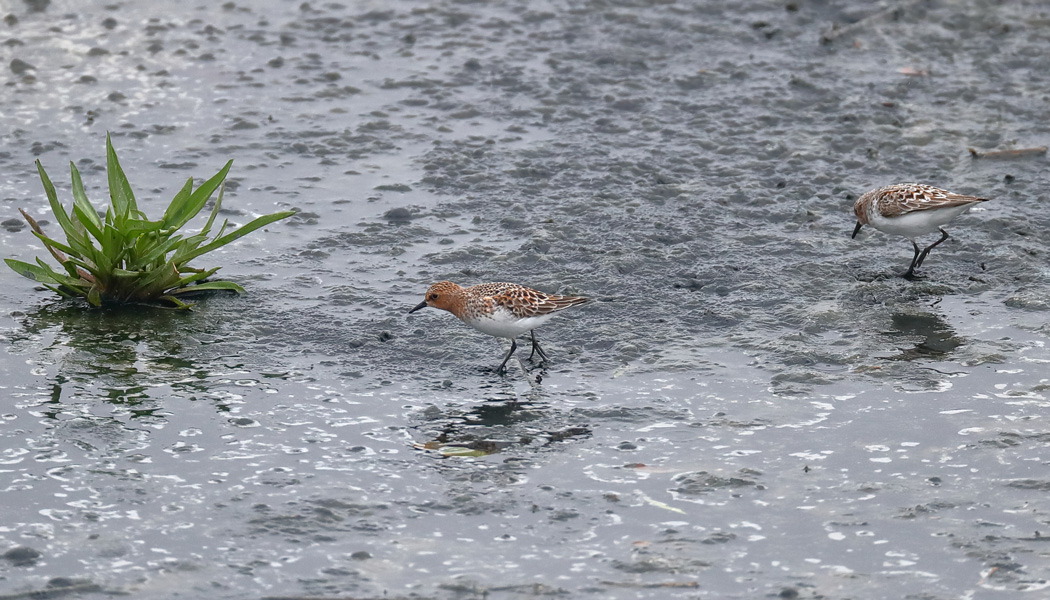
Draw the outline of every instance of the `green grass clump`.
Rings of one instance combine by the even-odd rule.
[[[170,303],[181,310],[191,307],[178,296],[206,290],[231,290],[243,294],[241,286],[229,281],[205,281],[221,267],[204,270],[187,266],[190,261],[269,224],[292,215],[290,210],[259,217],[227,234],[227,220],[209,240],[211,229],[221,205],[226,177],[232,163],[232,159],[215,175],[194,190],[192,177],[174,197],[161,219],[152,222],[138,208],[134,195],[107,133],[107,169],[111,203],[102,220],[88,199],[78,169],[71,163],[73,206],[68,213],[59,202],[55,189],[38,159],[36,165],[52,210],[65,235],[64,243],[46,235],[33,218],[20,209],[33,231],[65,271],[60,273],[38,258],[35,264],[9,259],[4,260],[15,271],[65,297],[82,297],[95,307],[107,303]],[[178,232],[201,211],[217,188],[219,193],[209,218],[199,233],[185,235]]]

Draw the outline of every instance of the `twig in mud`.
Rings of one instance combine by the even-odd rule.
[[[1003,159],[1015,158],[1047,153],[1048,147],[1046,146],[1019,149],[981,152],[973,148],[968,148],[973,159],[984,158],[1005,158]]]
[[[358,597],[342,596],[338,597],[306,596],[267,596],[260,599],[263,600],[437,600],[432,598],[408,598],[403,596],[391,597],[385,596],[380,598],[372,597],[368,598],[364,597]]]
[[[834,24],[831,29],[822,34],[820,39],[822,44],[829,44],[846,34],[881,20],[887,17],[892,17],[896,15],[900,12],[918,3],[923,0],[908,0],[867,16],[854,23],[839,28],[837,24]]]
[[[981,579],[978,583],[978,585],[985,585],[989,579],[995,572],[999,570],[999,566],[995,566],[990,569]]]
[[[71,594],[103,593],[104,591],[100,585],[92,583],[76,583],[76,584],[61,586],[51,586],[41,589],[23,592],[18,592],[0,595],[0,600],[20,600],[24,599],[39,600],[54,598]],[[104,592],[109,594],[120,593],[118,592],[106,591]]]
[[[533,583],[531,584],[523,584],[500,586],[489,588],[485,591],[525,593],[534,596],[543,595],[547,596],[560,595],[567,595],[569,592],[561,588],[555,588],[539,583]]]
[[[601,585],[630,588],[642,588],[646,589],[663,588],[698,588],[699,584],[695,581],[679,582],[649,583],[619,582],[611,581],[601,581]]]

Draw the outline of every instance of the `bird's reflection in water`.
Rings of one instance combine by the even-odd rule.
[[[444,456],[480,456],[501,452],[514,447],[543,447],[577,438],[589,436],[591,432],[588,425],[567,425],[562,422],[563,415],[557,410],[552,417],[549,404],[541,402],[493,400],[478,403],[465,412],[442,413],[431,425],[440,425],[440,430],[431,432],[431,440],[413,445],[418,449],[431,451]]]
[[[939,314],[927,313],[893,313],[892,318],[893,329],[887,335],[919,340],[914,346],[901,348],[900,354],[887,358],[891,360],[913,360],[927,358],[935,359],[947,356],[957,348],[965,343],[963,339],[957,336],[953,328]]]

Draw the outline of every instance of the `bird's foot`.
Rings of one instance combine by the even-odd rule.
[[[903,278],[912,281],[918,281],[926,279],[926,276],[917,274],[913,270],[909,270],[909,271],[902,275]]]

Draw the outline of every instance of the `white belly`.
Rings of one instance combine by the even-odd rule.
[[[876,213],[870,217],[869,224],[876,229],[886,233],[902,236],[913,240],[919,236],[936,231],[970,208],[970,205],[958,206],[933,210],[917,211],[894,217],[883,217]]]
[[[492,336],[506,338],[514,338],[535,328],[548,321],[554,314],[550,314],[522,319],[517,319],[507,310],[498,310],[491,316],[478,318],[470,321],[464,321],[469,325],[480,331]]]

